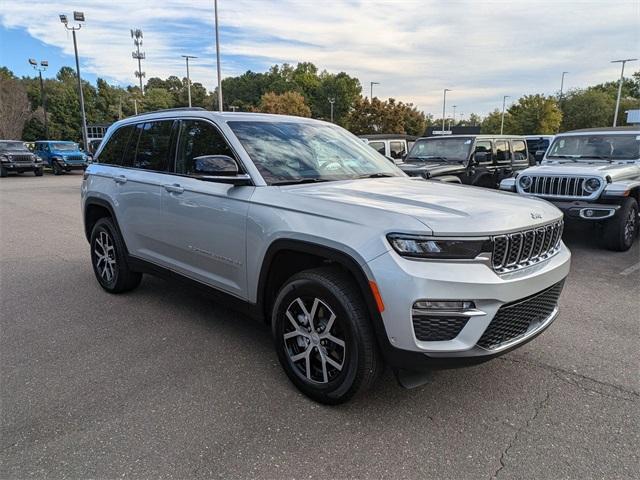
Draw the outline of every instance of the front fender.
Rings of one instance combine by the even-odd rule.
[[[500,183],[499,189],[502,190],[512,192],[516,192],[516,179],[512,177],[511,178],[507,178],[503,179]]]

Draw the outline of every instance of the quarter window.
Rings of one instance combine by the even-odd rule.
[[[195,120],[187,120],[182,122],[182,125],[176,160],[175,173],[191,175],[196,174],[194,159],[200,156],[211,155],[224,155],[235,158],[235,156],[223,137],[213,125],[207,122]]]
[[[369,142],[369,144],[368,145],[379,153],[383,155],[386,155],[386,151],[385,144],[384,142]]]
[[[495,142],[496,148],[496,160],[499,162],[509,162],[510,158],[509,151],[509,146],[507,141],[499,140]]]
[[[514,158],[515,161],[519,161],[528,160],[527,153],[527,148],[525,142],[520,140],[512,140],[511,144],[512,146]]]
[[[100,163],[115,165],[122,165],[123,154],[128,143],[132,131],[134,127],[129,125],[118,128],[113,134],[112,134],[96,160]],[[46,147],[42,145],[43,149]]]
[[[143,169],[157,171],[168,171],[171,132],[173,121],[156,121],[143,124],[140,133],[140,137],[138,141],[135,160],[133,167]]]

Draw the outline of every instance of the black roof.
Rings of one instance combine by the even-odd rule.
[[[592,128],[573,130],[560,133],[564,133],[589,132],[601,132],[620,131],[624,132],[625,131],[638,131],[638,127],[630,126],[626,126],[622,127],[612,127]]]
[[[364,135],[359,135],[360,138],[364,138],[368,140],[378,140],[399,139],[403,139],[411,141],[419,138],[416,136],[404,134],[366,134]]]

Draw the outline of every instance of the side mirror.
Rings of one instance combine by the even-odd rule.
[[[225,183],[236,185],[251,185],[251,177],[247,174],[241,174],[236,160],[226,155],[207,155],[194,158],[194,173],[200,180]]]

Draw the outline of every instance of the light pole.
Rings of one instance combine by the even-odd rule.
[[[188,105],[191,109],[192,106],[191,91],[191,86],[189,68],[189,59],[194,59],[199,57],[187,55],[182,55],[183,58],[185,58],[186,62],[187,83],[188,95]]]
[[[370,99],[372,102],[373,98],[373,85],[378,85],[381,83],[379,82],[372,82],[374,81],[370,82]]]
[[[223,101],[221,83],[221,78],[220,55],[220,49],[218,19],[218,5],[217,0],[214,0],[215,20],[215,29],[216,47],[217,69],[218,90],[218,94],[219,112],[223,112]]]
[[[617,98],[614,117],[613,122],[613,127],[617,127],[617,120],[621,95],[622,86],[624,77],[624,73],[625,63],[630,62],[636,61],[639,59],[631,58],[627,58],[629,59],[624,59],[612,61],[611,63],[622,63],[621,74],[618,89]]]
[[[138,61],[138,70],[134,72],[136,77],[139,78],[141,95],[144,95],[143,84],[143,78],[146,74],[141,69],[141,60],[146,59],[146,55],[144,52],[140,52],[140,47],[143,43],[142,39],[143,37],[143,33],[141,29],[130,29],[131,36],[134,41],[134,45],[137,50],[132,52],[132,57]]]
[[[46,100],[42,75],[42,72],[46,70],[48,66],[48,61],[43,60],[39,63],[34,59],[31,58],[28,60],[34,69],[38,71],[39,75],[40,86],[41,94],[41,103],[43,108],[44,118],[44,122],[45,138],[48,139],[49,138],[48,131],[47,112],[46,107]]]
[[[505,110],[506,100],[508,98],[510,98],[510,96],[506,95],[504,96],[503,97],[503,104],[502,109],[501,124],[500,135],[503,135],[504,125]]]
[[[334,97],[330,97],[329,96],[328,101],[330,104],[330,120],[333,124],[334,120],[334,107],[335,99]]]
[[[86,150],[88,147],[88,137],[83,92],[82,87],[80,70],[78,53],[76,35],[76,30],[80,30],[85,19],[83,12],[74,11],[73,14],[74,22],[76,22],[78,26],[69,26],[68,20],[67,16],[63,14],[59,15],[60,20],[67,30],[71,30],[73,39],[75,56],[76,67],[78,86],[80,105],[81,110],[82,132],[84,147]]]
[[[453,116],[453,120],[452,125],[455,126],[456,112],[457,105],[453,105],[452,107],[453,113],[452,118]]]
[[[445,126],[446,106],[446,96],[447,92],[452,91],[451,89],[445,88],[443,92],[444,92],[443,99],[443,104],[442,123],[442,135],[444,135],[445,130]]]
[[[561,81],[561,85],[559,97],[559,104],[561,105],[563,97],[563,91],[565,75],[571,72],[563,71],[562,74]]]

